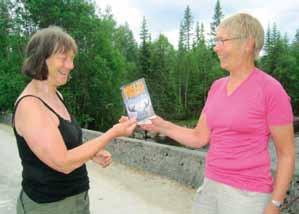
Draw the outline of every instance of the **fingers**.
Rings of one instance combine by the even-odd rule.
[[[127,136],[131,135],[134,130],[136,126],[136,118],[134,118],[128,119],[128,118],[123,116],[123,117],[120,118],[119,123],[115,124],[112,128],[115,135],[115,137],[126,136]]]
[[[125,129],[126,129],[130,132],[132,133],[134,129],[135,129],[137,124],[136,122],[136,118],[132,118],[122,123],[122,124],[124,128]]]
[[[135,122],[134,125],[133,123],[130,127],[129,125],[128,132],[129,130],[129,135],[131,135],[135,129],[137,125]]]
[[[120,120],[119,118],[119,123],[121,123],[129,121],[135,121],[136,123],[136,118],[129,118],[126,116],[121,116]]]
[[[93,159],[93,161],[100,165],[104,168],[108,166],[112,163],[112,157],[110,153],[108,151],[104,150],[100,150],[95,156]]]
[[[128,126],[130,126],[135,125],[135,127],[137,122],[136,118],[131,118],[127,121],[126,121]]]
[[[127,125],[128,125],[128,128],[127,128],[129,132],[129,135],[131,135],[134,130],[135,129],[137,125],[136,120],[136,118],[131,118],[133,119],[130,119]]]
[[[119,123],[125,122],[126,121],[130,119],[126,116],[121,116],[120,120],[119,118]]]
[[[100,165],[104,168],[105,168],[110,165],[112,161],[111,156],[110,158],[104,159],[102,161]]]
[[[112,155],[106,150],[102,150],[97,154],[99,154],[98,157],[102,158],[104,160],[111,160],[112,159]]]
[[[140,127],[144,130],[152,132],[156,132],[155,126],[152,124],[144,124],[140,126]]]
[[[104,157],[110,156],[111,157],[110,151],[109,153],[107,150],[101,149],[103,150],[101,150],[95,155],[99,156]]]
[[[161,117],[157,116],[155,118],[151,119],[152,124],[159,124],[164,121]]]
[[[121,116],[120,120],[119,118],[119,123],[122,123],[127,121],[130,120],[127,116]]]

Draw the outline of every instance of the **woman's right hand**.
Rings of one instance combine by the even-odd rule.
[[[130,136],[133,132],[135,128],[137,123],[135,118],[129,119],[126,117],[121,117],[118,124],[116,124],[111,128],[111,132],[112,131],[115,133],[116,137],[125,136]]]
[[[104,168],[105,168],[111,164],[112,160],[111,154],[107,150],[101,149],[103,150],[98,151],[92,159],[94,162],[100,165]]]
[[[155,118],[151,119],[151,123],[147,124],[142,124],[140,127],[145,130],[152,132],[159,133],[163,133],[164,126],[165,127],[166,127],[167,121],[162,118],[158,116],[155,116]]]

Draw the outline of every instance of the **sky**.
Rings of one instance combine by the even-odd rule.
[[[103,10],[108,6],[111,7],[113,16],[119,26],[127,23],[134,34],[134,38],[139,42],[139,34],[140,32],[142,19],[145,17],[149,31],[153,40],[157,39],[160,33],[165,35],[173,46],[177,47],[179,35],[179,27],[183,17],[185,8],[189,5],[192,13],[194,23],[198,22],[204,24],[206,32],[210,29],[210,24],[212,21],[216,0],[133,0],[95,0],[97,7]],[[238,12],[247,12],[259,19],[263,26],[266,32],[268,25],[271,25],[275,22],[279,31],[283,34],[287,33],[289,40],[292,41],[297,29],[299,29],[299,0],[252,0],[248,1],[232,0],[220,0],[221,8],[225,17]]]

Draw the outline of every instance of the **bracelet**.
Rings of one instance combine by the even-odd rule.
[[[282,201],[273,200],[272,198],[271,202],[274,206],[280,209],[282,207],[283,203]]]

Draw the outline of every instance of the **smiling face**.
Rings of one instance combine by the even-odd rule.
[[[65,53],[63,52],[58,52],[52,55],[47,59],[46,58],[46,62],[48,69],[48,79],[49,83],[53,85],[58,87],[59,86],[66,84],[69,78],[70,73],[74,66],[73,60],[75,55],[74,55],[73,51],[70,51]]]
[[[22,72],[31,78],[37,80],[42,80],[40,81],[48,80],[48,67],[52,70],[58,66],[62,73],[66,73],[63,71],[68,71],[67,74],[73,67],[73,62],[72,64],[73,57],[77,52],[77,46],[75,40],[67,33],[61,28],[56,26],[50,26],[50,27],[42,29],[34,34],[28,43],[26,47],[25,57],[24,62],[22,68]],[[66,57],[67,56],[71,58],[65,60]],[[65,56],[61,56],[65,54],[67,55]],[[63,64],[62,61],[66,61]]]
[[[220,61],[221,68],[222,68],[230,72],[235,70],[239,68],[244,62],[248,58],[246,54],[247,47],[246,46],[247,40],[248,39],[239,37],[233,36],[224,28],[219,28],[216,34],[216,43],[214,47],[214,50],[218,56],[218,57]]]
[[[220,60],[220,64],[222,68],[230,72],[236,72],[241,69],[252,67],[254,64],[254,59],[258,57],[259,53],[263,46],[264,42],[264,31],[262,26],[260,22],[254,17],[249,14],[245,13],[236,13],[222,20],[218,27],[216,35],[216,44],[214,50],[217,54]]]

